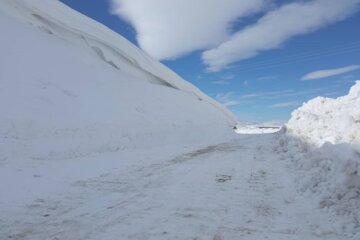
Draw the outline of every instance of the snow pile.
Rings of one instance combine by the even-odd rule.
[[[35,159],[71,159],[124,150],[167,145],[177,145],[182,146],[200,143],[218,142],[229,138],[233,133],[232,128],[236,123],[231,113],[218,103],[204,94],[163,65],[150,57],[125,39],[104,26],[72,10],[58,1],[50,0],[37,1],[29,0],[2,0],[0,4],[0,27],[1,31],[0,48],[1,53],[0,66],[0,162]]]
[[[334,143],[360,143],[360,81],[358,81],[351,89],[348,95],[335,99],[320,97],[318,97],[306,103],[301,107],[292,113],[292,116],[286,127],[290,133],[303,138],[308,141],[319,146],[326,142]]]
[[[299,191],[316,198],[318,203],[319,207],[325,209],[333,214],[347,216],[348,221],[342,226],[342,231],[351,237],[360,231],[360,137],[360,80],[351,89],[348,95],[337,99],[333,99],[318,97],[310,101],[297,110],[293,112],[292,117],[287,125],[288,129],[287,134],[279,135],[279,142],[273,147],[277,153],[281,154],[283,159],[291,162],[298,171],[297,184],[298,182]]]
[[[290,135],[283,135],[279,136],[279,141],[273,145],[276,153],[281,155],[282,160],[289,161],[296,171],[297,175],[296,180],[299,192],[306,195],[315,200],[318,207],[333,214],[335,220],[337,215],[346,216],[347,221],[341,226],[339,226],[341,231],[346,235],[352,237],[360,231],[360,146],[352,144],[336,144],[326,143],[322,146],[318,148]]]

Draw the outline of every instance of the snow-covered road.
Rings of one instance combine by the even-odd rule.
[[[66,182],[66,175],[56,181],[65,181],[67,187],[57,189],[46,197],[39,197],[13,210],[7,210],[0,222],[0,238],[5,239],[93,240],[130,239],[209,239],[213,240],[228,239],[271,239],[276,240],[287,239],[343,239],[340,235],[332,230],[332,224],[336,224],[326,213],[316,208],[316,203],[298,194],[294,184],[294,172],[287,166],[288,162],[280,159],[272,149],[277,140],[277,134],[264,135],[241,136],[237,139],[226,143],[206,147],[170,158],[157,159],[153,157],[136,161],[129,165],[104,171],[96,177]],[[116,157],[122,158],[121,153],[115,153]]]
[[[275,240],[360,239],[360,82],[350,89],[349,95],[335,99],[317,97],[295,111],[287,126],[287,136],[280,133],[265,135],[234,135],[233,128],[237,123],[236,118],[227,109],[125,39],[101,24],[80,14],[58,1],[50,0],[1,0],[0,5],[1,51],[0,69],[0,240],[123,240],[202,239],[207,240],[270,239]],[[269,125],[250,129],[239,127],[240,133],[269,132]]]

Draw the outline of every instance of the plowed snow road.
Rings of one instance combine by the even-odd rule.
[[[68,169],[79,168],[70,162],[70,167],[59,170],[59,174],[47,180],[49,184],[60,182],[65,186],[54,189],[47,195],[29,197],[28,201],[21,203],[14,203],[16,207],[8,207],[3,205],[0,224],[0,238],[7,239],[61,240],[154,239],[208,239],[212,240],[229,239],[265,239],[282,240],[297,239],[301,240],[324,239],[341,239],[341,236],[331,230],[332,221],[326,213],[316,208],[316,204],[297,194],[294,183],[294,174],[287,164],[287,160],[280,160],[278,155],[274,153],[273,146],[276,142],[276,135],[261,135],[257,136],[242,136],[233,141],[218,145],[210,146],[186,153],[169,159],[158,160],[153,153],[142,153],[143,159],[137,161],[132,159],[137,154],[123,156],[121,152],[110,155],[134,164],[127,164],[102,170],[103,172],[95,177],[79,179],[67,179]],[[86,165],[83,160],[81,172],[91,168],[91,161]],[[39,181],[43,181],[42,176],[38,176]],[[36,170],[36,166],[30,169]]]

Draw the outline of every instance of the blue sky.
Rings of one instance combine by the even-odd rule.
[[[253,122],[287,121],[292,111],[304,102],[318,95],[332,97],[345,95],[355,80],[360,80],[360,15],[358,11],[360,4],[359,0],[312,0],[308,1],[234,0],[223,1],[220,7],[217,0],[198,0],[198,6],[192,6],[193,2],[186,0],[133,0],[93,0],[89,1],[71,0],[60,0],[74,9],[104,24],[139,46],[206,93],[224,104],[235,113],[240,121]]]

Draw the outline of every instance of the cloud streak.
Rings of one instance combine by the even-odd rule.
[[[240,103],[240,101],[236,100],[235,97],[236,97],[234,92],[229,92],[227,93],[221,93],[216,95],[216,100],[220,102],[222,104],[227,107],[232,106],[239,105]]]
[[[212,49],[205,51],[202,56],[203,61],[208,67],[208,71],[219,71],[226,67],[231,63],[253,57],[264,51],[280,47],[285,42],[293,37],[315,31],[330,24],[343,20],[350,16],[358,10],[359,6],[360,0],[314,0],[312,1],[302,1],[288,4],[270,12],[258,20],[256,24],[247,27],[234,34],[231,38],[218,46]]]
[[[233,80],[235,77],[235,75],[229,74],[231,75],[227,75],[218,80],[212,81],[213,84],[222,85],[228,85],[232,79]]]
[[[293,107],[299,105],[297,102],[280,102],[282,103],[278,103],[271,105],[271,108],[284,108]]]
[[[303,98],[308,99],[320,95],[324,95],[319,93],[327,89],[321,88],[313,88],[315,89],[302,90],[302,91],[290,89],[281,90],[279,91],[257,92],[245,94],[241,94],[239,95],[234,92],[220,93],[215,96],[215,99],[221,103],[226,106],[234,106],[248,104],[253,104],[256,102],[262,102],[277,101],[283,99],[289,99],[289,101],[284,102],[276,103],[272,105],[269,105],[269,107],[274,108],[282,108],[298,106],[300,101],[294,101],[293,98]]]
[[[320,70],[312,72],[309,73],[302,77],[302,80],[313,80],[325,78],[333,76],[339,75],[350,72],[360,69],[360,65],[352,65],[344,67],[332,69]]]

